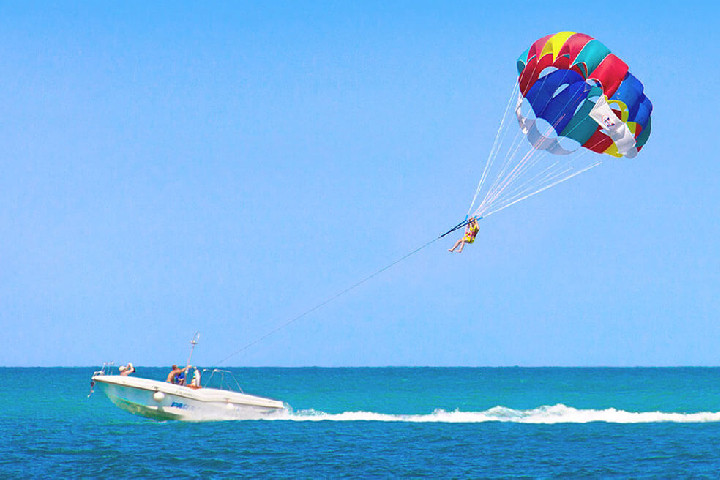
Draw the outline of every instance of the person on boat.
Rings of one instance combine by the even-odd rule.
[[[474,242],[477,235],[479,229],[476,218],[472,217],[466,226],[464,236],[456,242],[456,243],[448,252],[454,252],[457,248],[457,253],[461,253],[463,249],[465,244],[470,244]]]
[[[123,376],[128,376],[135,372],[135,368],[131,362],[126,365],[128,366],[121,366],[119,367],[120,375]]]
[[[185,384],[185,374],[190,367],[191,366],[187,366],[181,369],[176,365],[172,365],[172,371],[169,373],[166,381],[169,383],[183,385]]]
[[[201,376],[200,372],[196,366],[194,369],[194,373],[193,377],[189,386],[191,388],[197,389],[201,388]]]

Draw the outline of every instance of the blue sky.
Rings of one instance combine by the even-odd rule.
[[[376,365],[720,365],[719,169],[716,150],[718,4],[630,2],[617,11],[580,2],[84,2],[4,2],[0,3],[0,318],[3,333],[0,366],[95,365],[106,360],[152,366],[184,362],[192,333],[202,331],[194,361],[209,366],[448,229],[464,217],[515,79],[515,60],[536,38],[562,30],[582,31],[601,40],[629,64],[653,102],[653,135],[637,159],[615,160],[483,221],[477,242],[460,255],[446,253],[455,237],[436,243],[378,277],[230,359],[228,365],[337,366]]]

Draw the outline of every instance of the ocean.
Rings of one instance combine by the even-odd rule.
[[[720,368],[385,368],[232,368],[245,392],[285,401],[292,409],[280,419],[191,423],[173,421],[159,422],[135,416],[116,408],[100,391],[88,398],[92,368],[0,368],[0,478],[115,478],[604,478],[719,478],[720,470]],[[163,380],[170,369],[137,367],[136,375]]]

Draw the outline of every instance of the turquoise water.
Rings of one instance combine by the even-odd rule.
[[[628,478],[717,477],[720,471],[720,368],[233,368],[245,392],[284,400],[293,410],[281,420],[192,423],[150,421],[121,411],[99,392],[87,399],[92,368],[0,368],[0,478],[386,478],[390,477],[437,478]],[[137,375],[163,380],[169,369],[138,367]]]

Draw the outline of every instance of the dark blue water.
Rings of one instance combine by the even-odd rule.
[[[122,412],[99,393],[87,399],[92,368],[20,369],[0,368],[0,478],[325,478],[356,477],[497,478],[629,478],[718,477],[720,467],[720,368],[632,368],[626,369],[510,368],[234,369],[246,392],[283,400],[294,408],[283,420],[192,423],[151,421]],[[138,375],[163,380],[167,369],[138,368]]]

